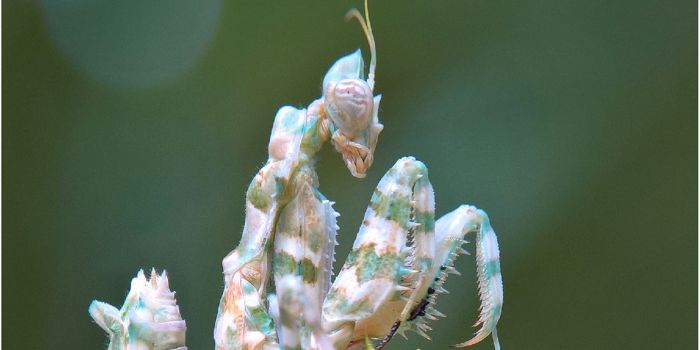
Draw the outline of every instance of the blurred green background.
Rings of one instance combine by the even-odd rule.
[[[377,90],[383,94],[380,117],[384,125],[374,165],[365,181],[353,179],[330,147],[321,153],[318,165],[322,191],[337,203],[341,228],[338,267],[347,254],[375,183],[399,156],[414,155],[429,165],[440,215],[466,201],[487,210],[499,235],[506,300],[499,328],[503,349],[692,349],[697,345],[697,121],[697,2],[637,0],[447,1],[374,1],[370,4],[378,48]],[[93,297],[119,306],[138,268],[167,268],[188,326],[188,346],[193,350],[213,348],[212,330],[222,286],[221,259],[237,244],[243,221],[244,189],[265,158],[268,135],[276,110],[285,104],[303,107],[318,96],[322,75],[336,58],[366,44],[357,23],[344,23],[343,13],[360,1],[61,1],[2,1],[3,144],[2,345],[7,349],[102,349],[107,338],[88,316],[87,307]],[[437,305],[449,318],[433,324],[432,343],[415,335],[392,342],[390,349],[441,349],[470,337],[478,306],[473,257],[462,257],[457,263],[464,276],[447,281],[451,294],[440,298]],[[474,349],[492,349],[490,339]]]

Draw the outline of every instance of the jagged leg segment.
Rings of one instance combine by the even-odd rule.
[[[478,324],[487,322],[472,341],[457,346],[464,346],[473,344],[483,339],[491,333],[498,350],[499,346],[495,330],[495,326],[500,314],[500,306],[502,302],[502,288],[498,266],[497,249],[494,254],[495,234],[489,224],[488,218],[484,212],[472,206],[463,205],[440,218],[435,224],[435,257],[432,269],[420,271],[432,281],[426,292],[422,294],[418,306],[413,308],[408,319],[404,321],[397,321],[376,349],[381,349],[390,341],[395,332],[402,334],[407,330],[412,330],[429,339],[427,333],[431,328],[427,325],[428,321],[447,316],[436,310],[436,299],[438,295],[447,293],[443,286],[448,274],[460,274],[453,266],[457,256],[461,254],[469,254],[461,246],[467,242],[463,238],[470,233],[477,233],[477,267],[480,281],[490,281],[490,284],[480,282],[480,296],[482,300],[482,315]],[[398,313],[393,316],[398,318]]]
[[[344,349],[349,345],[364,341],[365,337],[375,338],[384,336],[389,331],[410,298],[416,298],[413,287],[427,282],[415,273],[414,267],[423,266],[428,268],[432,267],[432,256],[434,248],[433,230],[434,216],[433,212],[434,204],[432,188],[428,180],[426,166],[411,157],[400,159],[384,176],[375,190],[351,252],[325,299],[323,306],[324,326],[334,339],[336,349]],[[409,242],[410,235],[413,243]]]
[[[486,213],[475,207],[467,205],[463,205],[440,218],[435,224],[435,237],[436,241],[435,254],[435,264],[427,275],[431,277],[432,282],[423,300],[425,301],[421,309],[414,310],[413,315],[419,315],[403,324],[401,330],[406,328],[424,335],[431,328],[426,324],[427,320],[432,320],[446,316],[435,309],[437,295],[447,293],[443,286],[448,274],[460,274],[453,266],[456,258],[459,254],[469,254],[461,246],[467,242],[463,238],[470,233],[476,233],[476,246],[477,274],[479,282],[479,293],[481,301],[479,322],[474,326],[483,325],[472,340],[456,345],[460,347],[476,344],[492,333],[496,349],[500,348],[496,334],[496,325],[500,316],[503,296],[497,240]]]
[[[476,247],[476,255],[478,286],[481,303],[479,319],[474,326],[482,325],[473,338],[465,342],[455,345],[458,347],[463,347],[475,344],[486,338],[490,334],[492,334],[495,348],[499,350],[500,346],[497,335],[496,328],[498,322],[501,314],[503,302],[503,285],[500,267],[500,262],[499,249],[496,235],[485,212],[477,209],[475,213],[479,220],[478,223]]]

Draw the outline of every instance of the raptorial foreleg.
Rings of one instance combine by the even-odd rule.
[[[435,309],[436,296],[446,292],[443,285],[449,273],[458,273],[453,266],[456,256],[466,252],[462,247],[466,234],[475,233],[477,246],[477,267],[481,302],[480,329],[474,339],[457,346],[472,345],[492,333],[498,348],[495,330],[502,304],[502,286],[496,237],[485,212],[472,206],[464,205],[445,215],[436,222],[434,218],[434,194],[424,165],[412,158],[403,158],[396,163],[382,179],[374,193],[351,253],[327,296],[323,309],[327,330],[331,332],[337,349],[343,349],[347,346],[358,346],[367,338],[384,338],[377,348],[383,347],[395,333],[412,330],[428,338],[428,321],[444,315]]]
[[[468,215],[473,219],[470,224],[475,226],[476,236],[476,256],[478,287],[481,304],[479,318],[474,326],[481,326],[472,339],[454,346],[463,347],[475,344],[486,338],[491,333],[495,349],[500,350],[500,346],[497,335],[496,327],[501,315],[503,300],[503,285],[500,267],[500,254],[496,235],[485,212],[473,207],[467,207]]]
[[[402,333],[406,330],[413,330],[427,338],[426,332],[430,330],[427,321],[446,316],[435,309],[437,295],[447,293],[443,286],[449,274],[460,274],[453,266],[456,258],[459,254],[468,254],[461,246],[467,243],[464,239],[467,234],[476,233],[476,251],[478,286],[481,301],[479,321],[474,326],[483,325],[473,339],[455,346],[460,347],[476,344],[492,333],[496,350],[500,348],[496,333],[496,325],[500,317],[503,300],[503,291],[497,242],[495,233],[490,224],[489,219],[485,212],[472,206],[463,205],[440,218],[435,225],[435,263],[431,270],[423,271],[432,281],[418,308],[414,308],[407,320],[398,320],[378,348],[387,343],[396,332]]]
[[[386,319],[384,315],[397,314],[409,303],[419,304],[419,289],[427,290],[429,284],[425,276],[414,273],[418,269],[431,269],[434,250],[434,204],[432,187],[429,182],[425,165],[410,156],[399,160],[382,178],[373,195],[352,250],[326,298],[323,307],[323,316],[326,329],[332,337],[336,349],[344,349],[349,345],[364,341],[366,337],[380,337],[387,333],[395,319]]]

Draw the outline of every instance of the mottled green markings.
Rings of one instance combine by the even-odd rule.
[[[294,110],[293,113],[285,114],[281,124],[285,131],[290,133],[294,133],[298,132],[301,127],[303,127],[303,123],[299,122],[300,118],[297,118],[297,113],[305,112],[305,110],[302,111],[298,110]]]
[[[417,266],[418,266],[420,271],[428,271],[432,266],[433,261],[431,258],[425,257],[419,259],[418,262]]]
[[[133,343],[137,341],[140,341],[141,336],[140,334],[143,327],[142,325],[139,325],[135,323],[130,323],[128,327],[128,335],[127,340],[129,343]]]
[[[305,283],[316,283],[318,276],[318,268],[310,259],[306,258],[303,259],[298,263],[294,257],[285,252],[275,252],[273,259],[273,270],[275,274],[279,276],[292,274],[296,275],[300,275]]]
[[[292,297],[289,292],[288,292],[280,297],[280,302],[283,303],[279,309],[280,315],[280,320],[282,325],[290,329],[295,329],[296,327],[295,321],[298,317],[298,315],[291,314],[288,307],[282,307],[282,305],[289,305],[294,302]]]
[[[345,295],[334,290],[332,290],[327,297],[328,302],[324,303],[324,309],[326,309],[325,305],[332,304],[332,313],[338,315],[344,315],[348,317],[357,317],[355,316],[371,313],[373,310],[371,303],[365,298],[352,302],[349,301]]]
[[[484,267],[486,278],[490,278],[494,276],[495,275],[500,273],[500,264],[498,260],[490,260],[492,261],[487,261],[484,266]]]
[[[346,297],[337,291],[339,290],[334,289],[330,289],[326,296],[324,303],[324,309],[326,304],[333,303],[337,303],[339,298],[344,298]]]
[[[402,295],[401,291],[394,291],[390,299],[390,301],[397,301],[401,300],[402,296]]]
[[[490,316],[490,321],[492,326],[495,328],[495,326],[501,313],[502,308],[502,304],[499,304],[494,306]]]
[[[379,278],[387,278],[393,280],[398,280],[398,272],[401,265],[401,261],[398,255],[390,252],[384,253],[380,255],[376,253],[374,244],[362,246],[358,249],[352,251],[349,255],[346,264],[355,266],[357,278],[360,283]]]
[[[296,214],[299,205],[297,200],[294,200],[286,206],[279,218],[276,229],[276,234],[282,236],[286,236],[294,238],[299,238],[301,228],[300,227],[300,219],[303,219]]]
[[[254,307],[250,307],[246,306],[246,312],[248,317],[246,318],[247,322],[251,324],[254,329],[257,329],[267,336],[273,336],[275,333],[275,329],[273,321],[267,312],[262,303],[261,303]],[[247,295],[256,295],[257,297],[258,291],[252,284],[245,280],[242,281],[243,292]]]
[[[229,348],[235,350],[242,350],[242,341],[239,340],[239,333],[237,329],[230,327],[228,327],[226,331],[226,340],[228,347]]]
[[[285,190],[287,187],[287,182],[284,178],[275,176],[277,177],[274,178],[275,184],[275,191],[276,195],[280,198],[283,198],[285,194]]]
[[[395,194],[391,195],[385,194],[376,189],[372,196],[370,206],[373,209],[377,216],[396,222],[405,228],[409,228],[409,220],[411,211],[410,198],[404,196],[400,196]]]
[[[249,186],[246,196],[253,206],[258,209],[263,210],[267,209],[270,203],[270,199],[259,186],[256,185],[256,181],[254,179]]]
[[[308,235],[308,246],[314,253],[318,253],[321,248],[326,244],[323,243],[328,243],[328,239],[325,234],[317,229],[311,229]]]
[[[284,275],[291,274],[295,272],[297,268],[297,264],[293,256],[285,252],[275,252],[273,259],[273,270],[276,275]]]
[[[435,217],[434,212],[430,211],[416,211],[414,215],[415,222],[422,224],[422,227],[416,232],[433,232],[435,227]]]
[[[115,336],[120,337],[124,336],[123,331],[123,325],[115,320],[111,320],[108,326]]]
[[[317,268],[311,260],[305,257],[300,263],[301,275],[305,283],[315,283],[317,279]]]
[[[304,135],[302,141],[302,148],[307,152],[311,154],[317,153],[320,149],[322,145],[322,141],[319,132],[317,132],[318,128],[321,118],[317,118],[311,122],[304,131]]]
[[[260,306],[252,308],[248,308],[247,310],[249,314],[251,323],[252,323],[254,328],[260,330],[264,335],[269,336],[273,336],[275,333],[275,327],[273,321],[265,309],[261,304]]]

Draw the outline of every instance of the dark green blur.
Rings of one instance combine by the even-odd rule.
[[[693,349],[697,343],[697,210],[697,2],[637,0],[451,1],[374,1],[370,4],[378,48],[377,91],[383,94],[380,118],[384,124],[373,167],[364,181],[352,178],[337,154],[327,146],[318,163],[322,191],[336,203],[341,216],[337,268],[346,257],[376,182],[398,157],[412,154],[428,165],[437,196],[437,213],[442,214],[465,202],[487,210],[500,241],[506,300],[498,330],[503,349]],[[103,349],[107,338],[86,312],[93,297],[119,306],[138,268],[166,268],[188,326],[187,340],[190,350],[213,349],[212,330],[222,286],[221,260],[237,243],[243,221],[244,193],[253,174],[265,160],[268,136],[276,110],[286,103],[302,108],[318,96],[322,76],[334,60],[360,46],[368,54],[359,25],[342,21],[345,11],[360,2],[331,1],[50,1],[10,0],[2,2],[2,178],[2,344],[4,349]],[[465,256],[456,263],[463,277],[452,276],[446,285],[451,294],[438,298],[438,309],[449,317],[433,324],[432,343],[414,334],[390,344],[390,349],[443,349],[470,337],[478,306],[473,257]],[[474,349],[493,349],[490,338]]]

